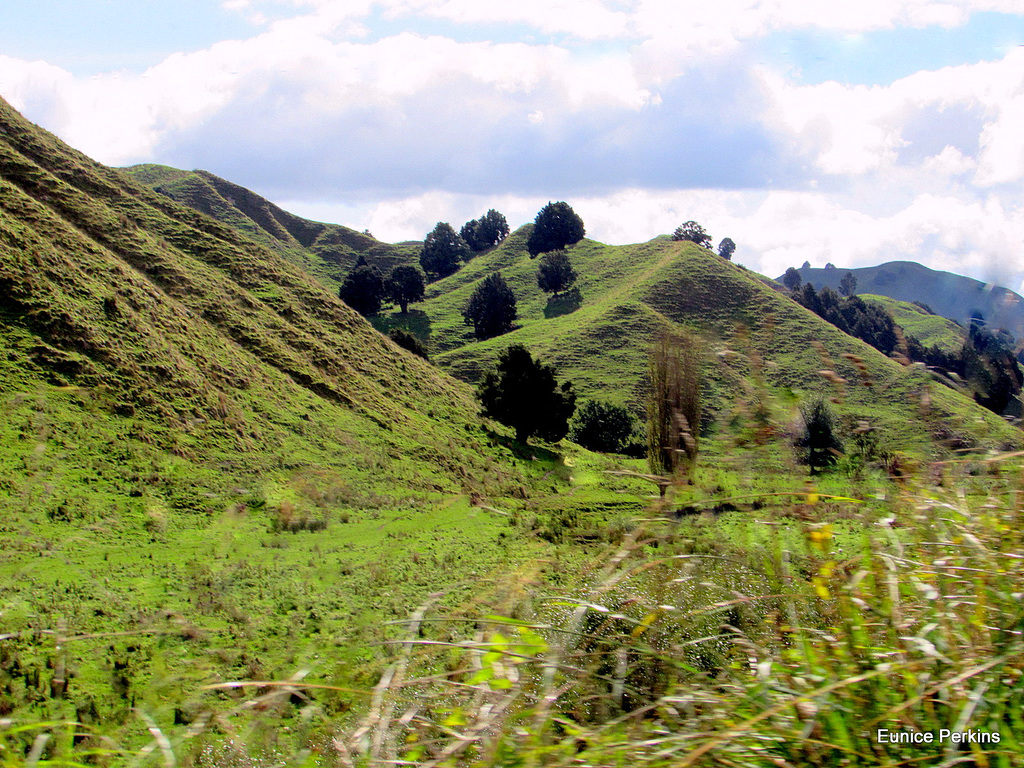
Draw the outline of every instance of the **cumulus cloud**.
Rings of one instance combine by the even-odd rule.
[[[439,219],[460,223],[496,206],[514,222],[528,221],[550,199],[569,199],[597,238],[620,243],[647,239],[688,219],[700,220],[716,237],[731,236],[740,246],[736,259],[772,275],[803,261],[855,266],[901,257],[1020,285],[1018,245],[1024,238],[1019,194],[1024,168],[1024,49],[1015,49],[999,60],[919,72],[886,85],[805,84],[750,60],[743,42],[778,30],[817,28],[864,34],[897,26],[958,25],[979,10],[1020,13],[1019,0],[868,0],[853,6],[794,0],[733,0],[696,4],[659,0],[525,0],[517,4],[457,0],[224,0],[223,7],[248,15],[261,31],[250,39],[222,42],[201,51],[175,54],[142,73],[117,72],[84,79],[49,64],[0,57],[0,95],[78,148],[110,164],[147,161],[206,168],[310,216],[366,228],[386,239],[421,238]],[[514,43],[479,38],[511,24],[533,30]],[[373,34],[383,18],[388,34]]]
[[[716,242],[728,236],[738,244],[735,261],[772,277],[806,261],[819,268],[830,262],[842,267],[869,266],[893,260],[914,260],[936,269],[951,271],[1019,290],[1024,289],[1024,265],[1019,256],[1020,243],[1024,240],[1024,206],[1008,206],[993,195],[979,201],[951,195],[921,194],[884,216],[863,212],[854,200],[807,192],[691,189],[653,191],[635,188],[598,196],[575,195],[566,199],[585,221],[588,237],[614,244],[638,243],[669,232],[685,220],[699,220]],[[513,227],[531,221],[549,197],[516,195],[486,196],[431,192],[410,197],[358,205],[338,205],[297,200],[284,201],[284,207],[314,219],[341,222],[358,229],[368,228],[376,237],[392,241],[423,238],[438,220],[451,222],[455,227],[493,207],[503,211]]]

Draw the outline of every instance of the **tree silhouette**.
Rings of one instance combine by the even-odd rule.
[[[731,238],[725,237],[720,243],[718,247],[718,254],[726,260],[731,260],[736,248],[735,242]]]
[[[532,435],[553,441],[561,439],[568,432],[568,421],[575,410],[576,396],[569,381],[559,385],[552,367],[534,360],[528,350],[522,345],[513,345],[500,355],[497,369],[486,374],[477,391],[483,415],[515,429],[517,442],[525,443]]]
[[[427,274],[439,278],[449,275],[458,270],[462,262],[468,260],[471,255],[471,250],[463,238],[446,222],[438,222],[434,229],[427,236],[421,251],[420,264]]]
[[[403,265],[395,268],[391,273],[386,283],[386,288],[392,300],[400,306],[402,314],[407,314],[409,303],[422,301],[424,297],[424,281],[422,273],[413,266]]]
[[[799,272],[794,267],[789,267],[784,274],[783,279],[783,284],[791,291],[795,291],[799,289],[802,283],[802,278]]]
[[[548,203],[536,216],[533,230],[529,236],[527,247],[532,258],[539,254],[564,248],[581,240],[585,234],[585,228],[582,220],[566,202]]]
[[[459,233],[474,252],[483,251],[500,243],[509,235],[510,229],[505,216],[493,209],[489,209],[486,214],[479,219],[472,220],[463,225]]]
[[[509,331],[517,317],[516,299],[513,293],[499,273],[495,272],[486,278],[477,286],[463,311],[464,323],[474,325],[474,334],[480,339],[490,338]]]
[[[367,316],[379,312],[382,300],[386,294],[383,279],[377,269],[368,265],[364,257],[360,256],[353,270],[348,274],[339,290],[339,298],[362,315]]]
[[[676,241],[690,241],[702,247],[710,249],[712,241],[711,237],[706,233],[703,227],[696,222],[691,220],[684,223],[676,228],[671,238]]]
[[[569,289],[575,282],[577,275],[568,256],[563,249],[543,254],[540,260],[537,275],[538,286],[544,291],[556,295],[562,291]]]

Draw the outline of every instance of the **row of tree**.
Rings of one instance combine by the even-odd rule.
[[[712,238],[698,222],[691,220],[683,223],[673,232],[672,239],[676,241],[688,241],[710,250],[712,246]],[[736,248],[735,242],[731,238],[727,237],[720,241],[717,253],[726,260],[731,260]]]
[[[420,264],[424,271],[434,279],[439,279],[452,274],[477,253],[487,250],[501,243],[510,234],[510,228],[504,215],[491,208],[480,218],[465,222],[458,234],[448,222],[438,222],[432,231],[426,236],[420,255]]]
[[[1024,375],[1014,353],[1014,339],[1008,332],[989,330],[981,314],[973,317],[968,332],[960,349],[950,353],[937,346],[927,347],[916,338],[906,333],[883,307],[865,302],[856,295],[840,296],[828,286],[817,292],[810,282],[790,293],[797,302],[846,333],[864,341],[886,355],[921,363],[947,376],[951,375],[967,384],[975,401],[996,413],[1012,413],[1019,410],[1019,400],[1024,384]],[[852,292],[856,288],[855,279],[846,288]]]

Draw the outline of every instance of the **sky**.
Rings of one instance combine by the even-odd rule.
[[[738,244],[734,260],[772,277],[803,263],[851,268],[905,258],[1024,291],[1024,0],[860,0],[855,4],[808,0],[92,0],[4,0],[0,7],[0,95],[31,120],[103,163],[119,166],[145,162],[204,169],[254,190],[296,214],[370,231],[384,241],[421,239],[441,220],[457,226],[496,207],[514,227],[530,221],[548,200],[566,200],[583,217],[590,237],[613,244],[642,242],[696,219],[717,242],[728,236]]]

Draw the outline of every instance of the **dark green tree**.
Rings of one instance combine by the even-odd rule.
[[[392,300],[400,306],[402,314],[407,314],[409,303],[422,301],[424,297],[424,279],[422,273],[414,267],[409,265],[402,265],[393,269],[386,283],[387,290]]]
[[[707,234],[703,227],[696,222],[691,220],[684,223],[676,228],[671,238],[676,241],[690,241],[702,247],[710,249],[712,242],[711,236]]]
[[[385,290],[384,281],[377,269],[368,265],[364,257],[360,256],[353,270],[348,274],[339,290],[339,298],[362,315],[367,316],[379,312],[382,300],[385,296]]]
[[[475,335],[480,339],[490,338],[508,332],[517,318],[517,308],[515,296],[500,274],[496,272],[486,278],[477,286],[462,313],[466,325],[473,325]]]
[[[420,264],[426,273],[437,278],[441,278],[451,274],[458,270],[462,262],[468,260],[471,255],[471,250],[463,238],[447,222],[439,222],[427,236],[422,247],[420,258]]]
[[[541,257],[538,267],[537,278],[538,286],[544,291],[557,295],[560,291],[568,290],[576,281],[577,275],[568,256],[564,250],[557,250],[545,254]]]
[[[800,409],[804,423],[804,430],[797,444],[804,452],[804,459],[809,466],[812,474],[816,474],[836,463],[842,451],[842,444],[837,434],[836,419],[826,402],[820,398]]]
[[[731,260],[736,248],[735,242],[731,238],[725,237],[720,243],[718,247],[718,254],[723,258],[727,260]]]
[[[494,209],[490,209],[479,219],[472,220],[463,225],[460,234],[474,252],[484,251],[502,242],[510,234],[510,228],[504,215]]]
[[[802,283],[802,278],[799,272],[794,267],[789,267],[784,274],[782,281],[785,287],[791,291],[795,291],[799,289]]]
[[[569,433],[570,439],[589,450],[601,452],[619,452],[628,444],[635,429],[635,422],[628,410],[623,407],[602,401],[588,400],[578,409],[571,423]]]
[[[848,271],[841,279],[838,286],[840,294],[845,297],[849,297],[856,294],[857,280],[853,273]]]
[[[426,349],[416,336],[409,332],[402,329],[397,328],[390,331],[389,337],[394,343],[420,357],[429,360],[429,357]]]
[[[514,429],[517,441],[524,443],[533,435],[553,442],[567,435],[569,418],[574,414],[576,397],[570,381],[559,385],[553,368],[534,360],[528,350],[521,345],[513,345],[500,355],[497,369],[486,374],[476,393],[482,405],[482,414]]]
[[[582,220],[566,202],[547,203],[536,216],[533,230],[528,238],[527,247],[532,258],[539,254],[564,248],[581,240],[585,234],[585,228]]]

